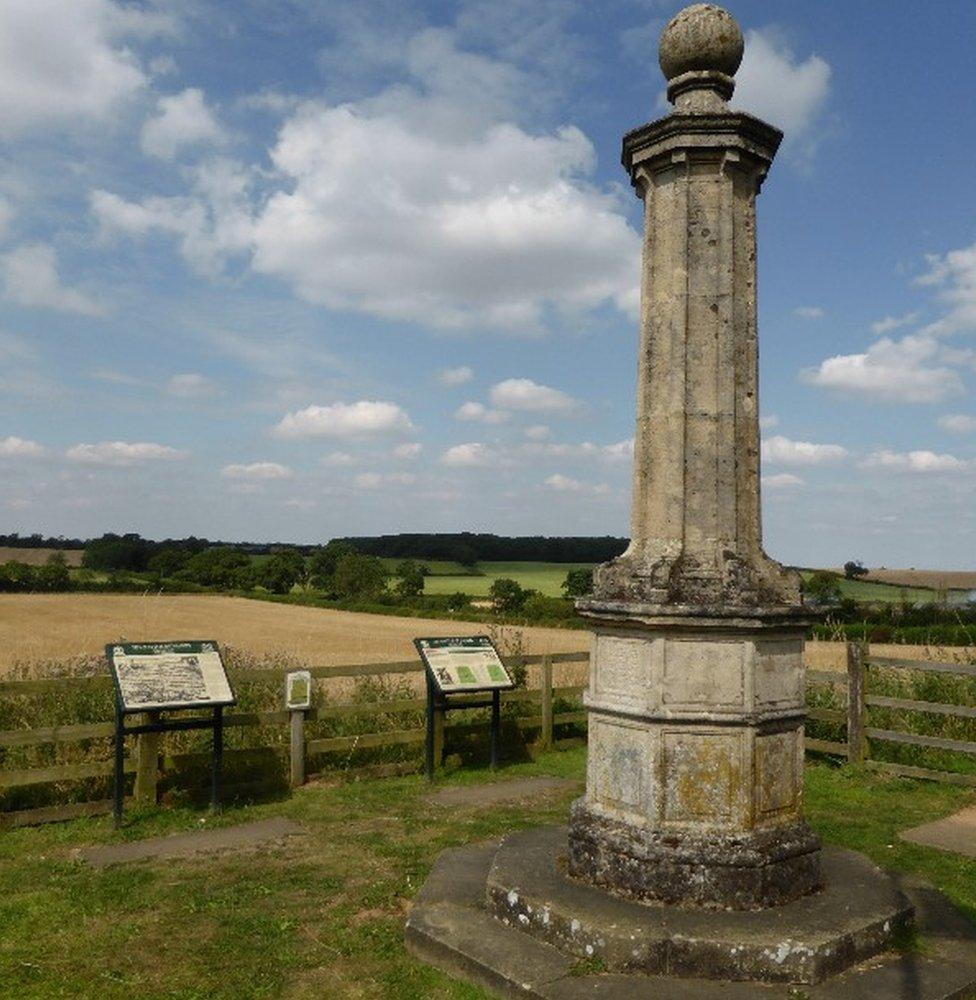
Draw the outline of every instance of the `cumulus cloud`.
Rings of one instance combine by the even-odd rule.
[[[442,455],[440,460],[442,464],[453,467],[487,467],[499,464],[501,460],[501,455],[497,450],[479,442],[470,442],[454,446],[446,450]]]
[[[407,413],[398,405],[390,402],[361,400],[350,404],[338,403],[326,406],[313,405],[286,415],[274,429],[278,436],[288,438],[332,437],[338,438],[374,436],[412,432],[414,427]]]
[[[499,383],[492,387],[490,394],[491,401],[496,408],[521,411],[557,414],[569,414],[581,408],[579,402],[562,391],[538,384],[527,378],[512,378]]]
[[[790,473],[782,473],[761,477],[762,486],[774,489],[785,489],[798,487],[804,484],[804,480],[800,477]]]
[[[772,429],[778,426],[779,422],[779,417],[774,414],[771,414],[760,417],[759,422],[760,429]]]
[[[15,436],[9,436],[0,440],[0,458],[34,458],[45,455],[45,449],[35,441],[25,439]]]
[[[491,409],[478,402],[469,401],[461,405],[454,413],[454,417],[460,421],[477,422],[488,424],[499,424],[508,420],[509,414],[502,410]]]
[[[392,453],[393,457],[402,460],[411,460],[417,458],[423,450],[423,445],[418,442],[409,442],[394,446]]]
[[[940,417],[937,424],[943,429],[955,433],[972,433],[976,432],[976,416],[961,414],[953,414]]]
[[[910,312],[900,316],[887,315],[882,319],[871,324],[871,329],[873,333],[880,336],[892,332],[897,329],[913,324],[918,320],[919,312]]]
[[[937,288],[940,301],[949,306],[949,311],[938,320],[924,328],[923,333],[937,336],[976,330],[976,242],[968,247],[950,251],[943,255],[927,255],[929,270],[915,280],[917,285]]]
[[[822,318],[825,313],[823,308],[816,306],[798,306],[793,311],[794,315],[803,319],[813,320]]]
[[[780,434],[762,441],[761,452],[762,461],[769,463],[799,466],[811,466],[831,463],[840,461],[847,457],[848,451],[844,447],[834,444],[822,444],[791,440]]]
[[[180,93],[159,98],[156,115],[145,122],[141,130],[140,145],[145,154],[170,161],[186,147],[207,144],[218,144],[224,141],[224,133],[214,114],[207,105],[202,91],[197,88],[188,88]]]
[[[223,467],[220,474],[225,478],[234,480],[255,481],[279,480],[292,478],[294,474],[292,468],[273,462],[257,462],[248,464],[229,464]]]
[[[342,467],[356,464],[357,460],[353,455],[346,452],[337,451],[329,454],[321,459],[321,464],[330,467]]]
[[[808,382],[842,392],[876,399],[910,403],[926,403],[937,402],[962,391],[962,384],[958,374],[940,360],[945,359],[945,349],[932,335],[912,334],[898,340],[882,337],[862,353],[836,356],[825,359],[818,368],[803,372],[803,378]]]
[[[938,454],[928,450],[918,450],[902,453],[886,450],[879,450],[872,453],[862,464],[865,468],[875,468],[903,472],[923,473],[964,472],[976,468],[976,462],[960,459],[950,454]]]
[[[220,392],[219,388],[210,378],[198,373],[186,373],[174,375],[166,384],[166,392],[175,397],[185,399],[200,399],[214,396]]]
[[[443,385],[447,387],[453,387],[461,385],[471,381],[474,376],[473,370],[467,366],[460,366],[458,367],[442,369],[437,375],[437,380]]]
[[[801,61],[794,53],[779,30],[774,27],[746,31],[744,59],[736,77],[736,90],[731,104],[770,122],[783,130],[788,144],[808,157],[816,143],[815,132],[828,96],[832,71],[828,63],[820,56],[813,54]]]
[[[532,441],[543,441],[551,435],[551,430],[549,426],[544,424],[536,424],[523,429],[523,433],[525,437]]]
[[[546,478],[544,485],[555,492],[590,493],[601,495],[609,492],[609,487],[605,484],[593,485],[558,473]]]
[[[49,308],[60,311],[95,317],[105,315],[105,309],[86,294],[63,284],[58,272],[57,256],[53,247],[42,242],[19,247],[0,257],[0,274],[5,298],[25,307]]]
[[[355,476],[353,482],[356,489],[371,490],[399,486],[408,486],[416,483],[417,477],[410,473],[384,473],[367,472]]]
[[[157,461],[170,461],[184,459],[188,453],[168,446],[152,443],[130,443],[120,441],[94,443],[82,443],[69,448],[65,454],[70,461],[86,465],[123,467]]]
[[[122,107],[146,85],[146,77],[126,42],[128,38],[144,37],[173,29],[172,20],[164,15],[107,0],[5,0],[0,6],[0,134],[8,138],[39,127],[62,126],[76,127],[91,122],[112,122]]]

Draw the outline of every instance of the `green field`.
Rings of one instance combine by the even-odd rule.
[[[546,596],[556,597],[563,596],[561,586],[569,570],[581,568],[590,569],[594,564],[585,563],[504,562],[479,562],[477,567],[478,575],[448,576],[431,576],[426,579],[425,594],[451,594],[460,591],[476,597],[487,596],[492,583],[499,578],[512,578],[524,588],[538,591]],[[436,564],[423,560],[433,571]]]
[[[925,604],[935,602],[939,596],[935,590],[929,588],[913,587],[857,580],[850,580],[840,577],[840,586],[843,596],[852,598],[860,602],[889,602],[898,603],[902,601]],[[954,595],[966,595],[967,591],[949,591],[950,602]],[[800,572],[804,579],[809,578],[814,571],[804,570]]]

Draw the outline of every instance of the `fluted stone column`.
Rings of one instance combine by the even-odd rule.
[[[638,898],[741,909],[773,905],[816,890],[820,883],[820,844],[801,818],[804,714],[803,622],[797,578],[763,553],[760,522],[755,199],[782,137],[777,128],[727,107],[743,50],[742,34],[731,15],[709,3],[681,10],[661,35],[660,58],[674,112],[625,135],[622,160],[645,207],[636,437],[631,545],[622,556],[597,569],[593,595],[577,603],[594,631],[589,692],[589,762],[586,795],[572,807],[569,870],[577,877]]]

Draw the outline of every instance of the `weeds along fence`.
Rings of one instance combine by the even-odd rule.
[[[426,698],[422,696],[423,669],[416,660],[401,662],[312,667],[313,703],[301,720],[297,737],[291,713],[284,709],[284,673],[282,669],[228,670],[239,703],[225,714],[224,786],[225,802],[283,795],[306,775],[377,776],[414,772],[421,768],[425,734]],[[102,676],[0,681],[0,829],[109,812],[112,789],[114,691],[106,668]],[[543,748],[579,745],[585,740],[585,713],[580,705],[583,685],[556,686],[553,680],[553,665],[588,662],[587,653],[503,657],[516,676],[525,676],[534,665],[537,683],[502,694],[502,745],[507,759],[527,759]],[[128,737],[125,758],[126,790],[134,805],[206,803],[210,762],[209,734],[186,732]],[[436,763],[456,755],[472,761],[488,756],[488,713],[482,709],[453,712],[436,737]]]
[[[976,787],[976,662],[937,662],[887,657],[873,654],[867,644],[848,643],[846,673],[807,670],[808,720],[806,730],[806,747],[808,751],[844,757],[851,762],[894,775],[935,780]]]
[[[314,702],[297,729],[283,705],[284,669],[230,669],[239,704],[225,715],[224,787],[226,801],[273,797],[310,776],[379,776],[415,772],[421,769],[425,734],[425,699],[422,695],[422,667],[413,661],[314,667]],[[807,671],[807,751],[839,757],[896,775],[947,781],[976,787],[976,665],[895,659],[873,655],[867,645],[847,644],[847,672]],[[0,682],[0,828],[100,814],[110,810],[114,692],[106,670],[102,676]],[[586,737],[586,714],[580,703],[584,686],[554,684],[554,665],[588,663],[586,653],[505,657],[517,674],[535,666],[533,684],[502,694],[503,751],[507,759],[527,759],[543,748],[580,745]],[[126,758],[127,792],[135,804],[207,802],[210,757],[208,736],[190,732],[129,737]],[[486,710],[453,712],[443,730],[436,732],[435,754],[438,765],[455,756],[471,761],[488,759]]]

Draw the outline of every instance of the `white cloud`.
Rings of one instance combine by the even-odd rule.
[[[10,137],[37,127],[62,126],[77,127],[88,122],[113,122],[124,104],[143,88],[147,80],[136,58],[123,42],[127,36],[142,37],[172,29],[169,17],[106,0],[6,0],[0,4],[0,134]]]
[[[953,414],[939,417],[938,424],[942,429],[955,433],[972,433],[976,432],[976,416],[961,414]]]
[[[797,487],[803,485],[804,481],[802,478],[790,473],[781,473],[768,476],[762,476],[761,481],[763,486],[775,489],[783,489]]]
[[[824,309],[817,306],[798,306],[793,311],[794,315],[803,319],[813,320],[822,318],[825,314]]]
[[[442,369],[437,375],[437,380],[443,385],[449,387],[453,387],[461,385],[471,381],[474,376],[473,370],[467,366],[460,366],[458,367]]]
[[[551,434],[551,430],[548,425],[541,424],[537,424],[524,428],[523,433],[525,437],[532,441],[542,441],[548,438]]]
[[[454,417],[460,421],[477,422],[488,424],[498,424],[506,422],[509,418],[509,414],[502,410],[491,409],[478,402],[469,401],[461,405],[454,413]]]
[[[163,159],[170,160],[186,147],[204,144],[219,144],[225,140],[224,133],[214,114],[206,104],[202,90],[195,88],[188,88],[180,93],[159,98],[157,105],[157,114],[145,122],[141,130],[140,145],[145,154]]]
[[[225,478],[236,480],[257,481],[289,479],[295,474],[291,468],[277,463],[269,462],[256,462],[248,464],[229,464],[223,467],[220,474]]]
[[[779,422],[779,417],[774,414],[771,414],[760,417],[759,422],[760,429],[772,429],[778,426]]]
[[[308,498],[302,498],[294,497],[283,500],[283,506],[290,508],[301,510],[311,510],[318,506],[318,501]]]
[[[840,461],[847,457],[848,451],[844,447],[834,444],[821,444],[791,440],[781,435],[762,440],[761,453],[763,462],[799,466],[811,466]]]
[[[355,488],[366,490],[371,490],[390,487],[415,485],[417,477],[410,473],[396,473],[384,474],[371,472],[357,475],[354,479]]]
[[[605,484],[592,485],[561,474],[554,474],[546,479],[544,485],[551,490],[558,492],[605,494],[609,492],[609,487]]]
[[[33,441],[14,436],[9,436],[0,440],[0,458],[31,458],[40,457],[45,454],[45,449],[39,444]]]
[[[357,460],[354,456],[346,452],[337,451],[333,452],[321,459],[321,464],[330,467],[343,467],[356,464]]]
[[[633,458],[634,438],[606,445],[600,445],[587,441],[579,443],[561,443],[533,440],[522,444],[516,451],[517,456],[525,458],[595,459],[613,463],[629,461]]]
[[[454,446],[445,451],[441,457],[442,464],[454,467],[487,467],[500,464],[502,457],[499,452],[482,443],[476,442],[471,442]]]
[[[938,336],[960,332],[971,332],[976,330],[976,243],[966,248],[950,251],[944,255],[927,255],[929,270],[915,281],[919,285],[939,288],[939,299],[950,307],[946,315],[924,328],[923,333]]]
[[[602,450],[603,456],[612,461],[630,461],[633,457],[635,439],[631,438],[609,445],[603,446]]]
[[[879,450],[871,454],[862,464],[865,468],[875,468],[918,473],[961,472],[976,468],[976,462],[960,459],[950,454],[937,454],[928,450],[917,450],[905,453],[899,453],[888,450]]]
[[[3,282],[4,296],[9,300],[26,307],[50,308],[60,311],[96,317],[106,314],[104,308],[83,292],[66,286],[62,283],[58,273],[57,257],[54,248],[47,244],[36,243],[19,247],[0,257],[0,276]]]
[[[504,381],[493,386],[490,393],[491,402],[496,408],[532,412],[563,414],[570,413],[579,409],[580,403],[564,392],[536,383],[528,378],[512,378]]]
[[[132,443],[115,441],[94,444],[82,443],[69,448],[65,454],[70,461],[82,464],[102,466],[130,466],[147,462],[179,460],[185,458],[188,453],[170,447],[153,443]]]
[[[883,336],[863,353],[835,356],[824,360],[818,368],[803,373],[803,378],[813,384],[860,396],[906,403],[924,403],[937,402],[962,391],[962,383],[957,373],[939,361],[946,358],[945,350],[934,337],[918,334],[906,336],[897,341]]]
[[[167,382],[166,389],[167,393],[178,398],[189,399],[198,399],[210,397],[219,393],[220,389],[212,380],[205,376],[197,373],[176,374]]]
[[[314,437],[349,437],[370,436],[411,432],[415,429],[407,413],[398,405],[390,402],[361,400],[351,404],[337,403],[327,406],[313,405],[285,416],[275,428],[275,433],[281,437],[291,438]]]
[[[746,32],[744,58],[736,77],[736,88],[732,104],[773,124],[785,131],[787,144],[799,144],[807,156],[811,153],[816,140],[816,129],[829,92],[832,67],[822,58],[814,53],[800,62],[778,30],[774,26]]]
[[[880,336],[916,322],[919,316],[919,312],[910,312],[901,316],[897,316],[887,315],[882,319],[871,324],[871,329],[873,333]]]
[[[395,446],[392,452],[394,458],[405,460],[411,460],[417,458],[423,450],[423,445],[418,442],[409,442]]]

